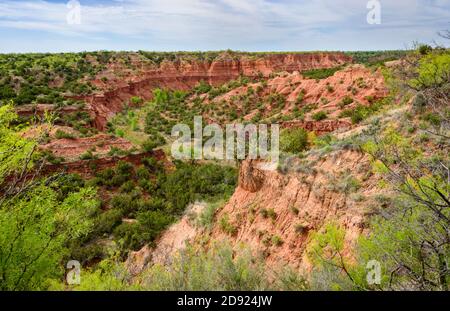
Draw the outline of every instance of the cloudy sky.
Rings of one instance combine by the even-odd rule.
[[[371,24],[367,22],[369,0],[86,0],[52,0],[0,0],[0,53],[13,52],[48,52],[98,50],[219,50],[226,49],[256,51],[350,50],[404,49],[415,41],[431,43],[435,40],[440,44],[450,45],[436,35],[439,30],[450,29],[450,0],[379,0],[381,7],[381,24]],[[76,2],[81,4],[78,12]]]

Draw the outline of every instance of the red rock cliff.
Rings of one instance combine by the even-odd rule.
[[[232,58],[222,57],[212,62],[207,61],[189,62],[178,61],[174,62],[165,61],[157,69],[145,71],[141,76],[132,78],[129,82],[111,91],[106,92],[100,95],[93,95],[83,98],[89,103],[91,114],[94,120],[94,126],[101,130],[105,129],[108,119],[118,112],[122,110],[124,102],[133,96],[140,96],[146,99],[151,98],[153,88],[165,88],[186,90],[196,85],[199,81],[203,80],[213,85],[219,85],[243,75],[253,77],[261,74],[267,77],[271,72],[282,71],[293,72],[314,69],[335,67],[352,61],[351,57],[341,53],[306,53],[302,54],[271,54],[258,58],[253,58],[246,56],[239,58]]]

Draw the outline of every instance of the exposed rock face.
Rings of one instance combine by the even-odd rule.
[[[292,72],[313,69],[335,67],[352,61],[351,57],[341,53],[306,53],[304,54],[275,54],[255,59],[249,57],[234,59],[223,58],[212,62],[163,62],[158,69],[143,71],[142,75],[128,79],[124,85],[117,86],[112,90],[99,95],[92,95],[84,98],[89,104],[92,116],[98,129],[103,130],[107,124],[107,120],[122,109],[125,102],[132,96],[140,96],[148,100],[152,95],[152,88],[163,88],[187,90],[196,85],[199,81],[203,80],[213,85],[219,85],[243,75],[253,77],[259,74],[266,76],[273,72],[280,71]]]
[[[323,121],[290,121],[281,123],[281,128],[302,128],[308,131],[313,132],[318,135],[320,135],[333,132],[340,129],[347,129],[351,128],[352,124],[349,120],[325,120]]]
[[[235,246],[242,242],[249,245],[258,254],[264,254],[268,263],[280,264],[284,262],[302,269],[310,269],[310,264],[305,252],[311,232],[320,230],[324,225],[330,222],[336,222],[346,230],[346,252],[349,253],[354,242],[366,227],[365,218],[372,193],[377,184],[373,177],[367,179],[366,173],[371,170],[369,162],[364,154],[354,151],[338,151],[322,159],[312,159],[306,170],[304,164],[297,166],[294,162],[289,168],[291,172],[285,174],[275,171],[268,171],[260,169],[261,164],[253,161],[245,161],[242,165],[239,178],[241,183],[227,204],[216,216],[216,226],[211,235],[212,240],[230,239]],[[362,184],[357,196],[364,199],[354,199],[351,193],[339,190],[343,185],[346,174],[350,174]],[[219,220],[226,215],[237,231],[234,236],[230,236],[220,228]],[[265,216],[262,210],[272,209],[275,214],[273,218]],[[275,236],[280,237],[282,245],[274,245],[270,239]]]
[[[252,192],[256,192],[261,189],[264,182],[264,174],[261,169],[257,168],[254,160],[245,160],[241,165],[239,173],[239,186],[247,191]]]
[[[129,150],[133,147],[131,143],[124,139],[119,137],[115,137],[107,134],[99,134],[91,137],[70,139],[65,138],[54,140],[47,144],[40,146],[44,149],[50,150],[56,156],[62,157],[66,159],[75,159],[84,153],[91,149],[95,150],[94,154],[105,154],[109,152],[112,146],[113,147],[123,150]]]
[[[269,265],[287,264],[300,270],[307,271],[312,268],[306,252],[311,233],[320,230],[330,222],[336,223],[346,230],[344,255],[352,258],[352,249],[357,239],[367,229],[366,216],[371,213],[369,206],[373,203],[372,195],[380,192],[376,187],[378,180],[373,176],[368,177],[367,173],[370,169],[370,162],[365,154],[355,151],[341,150],[333,153],[324,158],[309,159],[310,163],[307,169],[298,163],[292,163],[289,168],[290,172],[284,174],[277,171],[264,170],[264,162],[247,160],[242,163],[239,176],[239,185],[228,202],[215,216],[215,225],[209,235],[211,241],[227,240],[238,249],[242,242],[251,247],[256,256],[263,255]],[[151,264],[167,264],[176,252],[184,248],[187,241],[197,241],[206,233],[191,224],[186,214],[181,220],[163,233],[156,243],[157,247],[153,250],[147,246],[137,252],[132,252],[127,261],[128,270],[135,276]],[[343,184],[347,173],[360,182],[359,199],[355,199],[350,192],[338,190]],[[231,236],[220,228],[220,221],[225,215],[236,229],[236,234]],[[273,209],[273,216],[264,216],[263,210]],[[276,245],[271,241],[275,235],[283,243]]]
[[[54,112],[56,111],[63,114],[67,114],[80,111],[88,111],[84,108],[80,109],[79,107],[75,106],[71,106],[57,107],[51,103],[50,105],[44,104],[30,104],[28,105],[22,105],[15,108],[15,110],[19,116],[26,117],[35,115],[38,116],[43,116],[47,112]]]
[[[86,160],[82,160],[70,162],[59,164],[54,164],[48,165],[43,168],[43,174],[49,174],[54,173],[60,171],[64,171],[68,173],[75,173],[80,175],[84,178],[90,178],[94,176],[96,171],[100,171],[108,168],[115,167],[120,160],[126,162],[136,165],[134,166],[142,165],[142,160],[146,158],[152,157],[159,161],[165,161],[166,157],[165,153],[161,150],[154,150],[154,151],[137,154],[132,154],[127,156],[117,157],[106,157],[98,159]],[[166,165],[170,165],[167,162]]]
[[[151,260],[152,256],[152,248],[148,245],[143,246],[139,251],[133,251],[129,254],[125,264],[129,273],[134,276],[140,273],[147,265]]]
[[[154,249],[147,245],[140,250],[135,252],[131,252],[128,257],[126,262],[126,266],[129,272],[133,275],[137,275],[149,264],[160,264],[162,265],[169,264],[176,252],[185,248],[187,243],[191,242],[196,237],[199,232],[199,228],[194,225],[190,219],[190,214],[197,215],[202,212],[206,205],[198,202],[189,207],[181,220],[169,227],[159,238]]]
[[[370,105],[375,101],[387,96],[388,90],[386,87],[383,75],[379,71],[373,72],[369,69],[361,65],[352,65],[338,71],[332,76],[318,80],[306,78],[299,72],[286,73],[268,80],[266,84],[259,83],[255,83],[236,88],[228,92],[213,99],[214,103],[219,104],[223,101],[232,103],[234,97],[244,96],[248,93],[249,89],[258,90],[258,96],[263,99],[273,94],[280,94],[284,96],[287,102],[281,113],[283,115],[288,115],[293,113],[295,109],[301,109],[309,104],[310,108],[304,114],[305,123],[297,122],[297,126],[305,126],[305,129],[320,132],[329,132],[348,125],[341,122],[335,122],[313,123],[312,116],[316,113],[322,111],[326,112],[329,119],[341,119],[340,113],[345,109],[351,109],[360,104],[365,105]],[[244,120],[251,120],[259,111],[254,110],[244,116]],[[352,100],[351,103],[342,104],[344,98]],[[235,106],[236,110],[242,112],[242,106]],[[270,112],[272,107],[264,107]],[[261,112],[266,113],[265,109]]]

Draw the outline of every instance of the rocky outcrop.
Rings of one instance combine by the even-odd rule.
[[[351,121],[343,120],[325,120],[323,121],[290,121],[281,123],[281,128],[302,128],[310,132],[314,132],[317,135],[321,135],[333,132],[340,129],[350,129],[352,125]]]
[[[42,174],[46,175],[62,171],[68,173],[81,175],[84,178],[89,178],[94,177],[96,172],[109,168],[115,167],[119,161],[122,161],[130,163],[136,166],[142,165],[145,158],[154,158],[159,161],[166,161],[166,154],[161,150],[154,150],[154,151],[124,156],[105,157],[100,159],[82,160],[58,164],[50,164],[43,167]]]
[[[263,255],[268,263],[278,264],[285,263],[303,269],[310,269],[310,264],[306,252],[311,232],[320,231],[323,226],[333,221],[345,229],[346,254],[350,254],[355,241],[366,228],[366,215],[370,210],[370,205],[374,204],[372,198],[377,182],[373,176],[368,178],[367,173],[371,168],[366,156],[360,152],[340,150],[325,157],[316,157],[303,160],[298,159],[287,165],[287,173],[262,169],[262,163],[247,160],[242,164],[239,179],[239,186],[227,204],[216,216],[216,225],[211,234],[211,240],[229,239],[237,247],[242,242],[250,246],[256,254]],[[236,229],[233,235],[223,231],[219,221],[226,216],[230,224]],[[360,187],[351,191],[344,190],[350,177],[359,182]]]
[[[183,250],[187,244],[193,241],[200,231],[193,221],[203,210],[206,206],[206,204],[197,202],[187,208],[184,216],[176,223],[170,226],[158,239],[155,244],[156,246],[153,248],[147,245],[138,251],[130,252],[125,264],[129,272],[134,276],[138,274],[149,264],[158,264],[163,265],[170,264],[176,252]]]
[[[128,141],[122,138],[107,134],[102,133],[90,137],[78,138],[69,138],[55,139],[48,143],[41,146],[41,148],[51,151],[55,156],[62,157],[67,160],[71,160],[78,159],[83,154],[89,151],[96,155],[103,155],[108,153],[112,148],[116,148],[125,151],[132,149],[133,145]]]
[[[224,102],[238,113],[245,113],[243,119],[251,122],[255,116],[259,119],[271,118],[275,116],[282,119],[286,117],[303,121],[285,122],[287,127],[294,126],[303,127],[318,134],[327,133],[343,127],[347,128],[350,123],[349,118],[345,119],[342,115],[343,110],[354,109],[360,105],[368,106],[384,98],[389,94],[381,71],[373,71],[361,65],[350,65],[323,79],[312,79],[304,77],[302,73],[297,71],[290,73],[283,72],[268,81],[251,83],[231,90],[206,102],[219,106],[224,106]],[[235,100],[249,98],[249,94],[253,94],[263,106],[243,109],[243,100]],[[318,112],[326,112],[327,122],[316,123],[313,117]],[[280,97],[274,98],[281,95],[284,102],[280,102]],[[210,122],[220,123],[217,119]],[[279,113],[280,103],[283,105]]]
[[[344,256],[352,257],[352,249],[360,235],[367,230],[367,217],[372,213],[371,206],[375,206],[374,195],[381,193],[377,187],[378,179],[374,176],[367,176],[370,169],[370,161],[364,153],[348,150],[340,150],[325,156],[311,156],[304,160],[296,159],[288,165],[287,171],[283,173],[266,169],[263,161],[244,160],[240,167],[239,185],[226,205],[216,213],[212,232],[207,231],[209,241],[227,241],[238,249],[244,244],[250,246],[256,256],[263,256],[269,265],[277,266],[286,264],[304,271],[312,268],[307,252],[312,232],[321,231],[323,227],[329,223],[335,223],[345,229],[345,241]],[[156,248],[145,247],[139,251],[131,253],[127,261],[128,270],[135,276],[151,264],[167,264],[176,252],[184,248],[187,242],[196,243],[203,240],[205,231],[190,224],[187,212],[182,219],[163,233],[156,243]],[[349,176],[358,182],[360,187],[351,191],[345,189]],[[233,234],[221,227],[222,220],[226,217],[229,226],[234,227]]]
[[[67,114],[80,111],[89,111],[85,108],[81,108],[77,106],[65,106],[59,107],[52,104],[31,104],[27,105],[22,105],[15,108],[16,113],[21,117],[40,116],[40,117],[44,116],[46,112],[57,112],[63,114]]]
[[[264,182],[264,175],[263,171],[256,166],[255,163],[258,163],[254,160],[249,160],[242,162],[240,167],[238,183],[241,188],[247,191],[252,192],[256,192],[261,189]]]

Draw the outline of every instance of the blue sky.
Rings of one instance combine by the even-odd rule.
[[[253,51],[359,50],[404,49],[415,41],[429,43],[437,42],[448,46],[448,42],[436,35],[439,30],[450,29],[450,0],[381,0],[381,24],[367,24],[367,0],[93,0],[78,0],[81,5],[80,24],[69,24],[66,17],[74,10],[67,6],[68,0],[0,0],[0,53],[17,52],[50,52],[96,50],[150,50],[163,51],[186,50],[218,50],[227,49]]]

